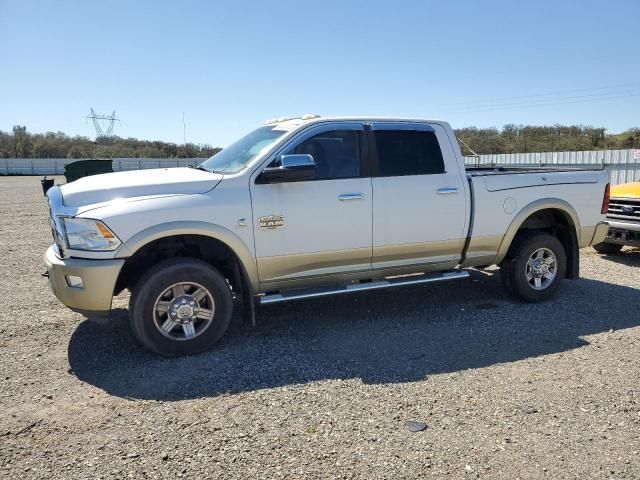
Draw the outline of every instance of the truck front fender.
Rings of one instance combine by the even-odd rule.
[[[212,223],[196,221],[176,221],[155,225],[139,232],[125,242],[121,248],[126,256],[132,256],[141,248],[153,241],[163,238],[180,235],[199,235],[209,237],[218,240],[228,247],[236,256],[243,268],[253,289],[258,289],[258,272],[254,256],[242,239],[233,232],[226,228]]]

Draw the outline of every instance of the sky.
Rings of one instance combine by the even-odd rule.
[[[605,127],[612,134],[640,125],[640,0],[580,1],[432,1],[428,0],[216,1],[94,1],[0,0],[0,130],[8,131],[18,123],[32,132],[62,131],[70,135],[95,136],[91,121],[86,118],[91,108],[102,115],[117,111],[116,135],[182,143],[186,133],[186,141],[223,147],[270,118],[303,114],[397,116],[447,120],[455,127],[500,127],[505,124],[579,124]]]

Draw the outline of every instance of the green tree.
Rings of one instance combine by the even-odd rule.
[[[30,158],[32,155],[33,145],[31,141],[30,136],[27,132],[25,126],[17,125],[13,127],[13,153],[15,158]]]
[[[70,159],[78,159],[86,157],[83,153],[82,149],[78,146],[76,145],[72,145],[68,150],[66,157]]]

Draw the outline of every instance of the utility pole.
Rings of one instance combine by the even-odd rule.
[[[111,115],[105,115],[97,114],[91,107],[90,114],[85,118],[91,119],[93,123],[96,133],[96,138],[105,137],[109,137],[113,136],[113,131],[115,122],[120,120],[116,117],[115,110],[113,111]],[[106,128],[102,128],[101,122],[106,122]]]
[[[183,143],[186,147],[186,127],[185,116],[184,112],[182,112],[183,128]]]

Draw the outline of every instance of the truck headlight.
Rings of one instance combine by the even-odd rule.
[[[69,249],[97,251],[109,251],[114,250],[120,246],[121,242],[113,232],[101,222],[97,220],[81,218],[62,218],[66,240]]]

